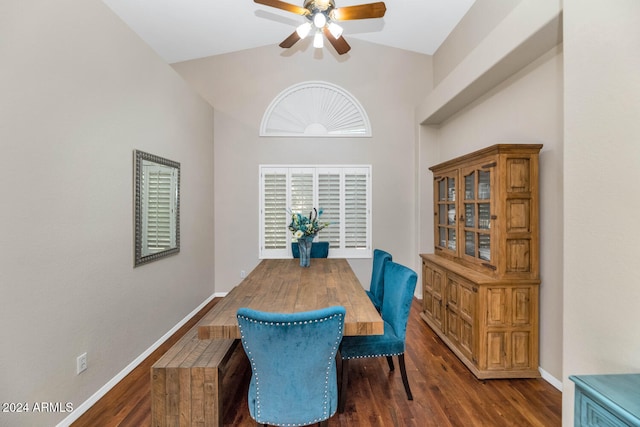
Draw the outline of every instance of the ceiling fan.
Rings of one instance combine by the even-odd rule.
[[[323,34],[340,55],[347,53],[351,48],[342,35],[343,29],[335,22],[349,20],[379,18],[384,16],[386,9],[384,2],[379,2],[336,8],[334,0],[305,0],[302,7],[278,0],[254,0],[255,3],[273,7],[304,16],[308,20],[298,27],[292,34],[278,45],[283,48],[290,48],[298,41],[304,38],[313,30],[314,34],[313,46],[317,48],[323,48]]]

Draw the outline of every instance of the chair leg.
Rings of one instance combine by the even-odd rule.
[[[339,400],[338,409],[339,413],[343,413],[345,408],[346,400],[346,393],[348,381],[348,363],[349,359],[342,359],[341,366],[341,383],[339,393]]]
[[[404,354],[400,354],[398,357],[399,361],[400,369],[403,382],[407,396],[408,400],[413,400],[412,394],[410,388],[406,371],[405,361],[404,358]]]
[[[394,365],[393,361],[392,356],[386,356],[387,361],[389,366],[390,371],[394,371]]]

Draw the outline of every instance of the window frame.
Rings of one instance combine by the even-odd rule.
[[[292,209],[292,174],[312,174],[312,207],[323,208],[317,204],[320,198],[320,175],[339,175],[339,202],[338,223],[333,222],[329,227],[339,227],[338,238],[339,247],[332,243],[329,253],[330,258],[371,258],[372,254],[372,165],[301,165],[297,164],[283,165],[264,164],[259,166],[259,259],[282,258],[288,258],[292,257],[291,248],[292,234],[287,227],[290,221],[289,213]],[[283,233],[285,240],[285,247],[271,248],[266,248],[266,214],[266,175],[277,175],[275,174],[285,175],[285,188],[286,196],[284,212]],[[365,215],[364,222],[364,245],[350,248],[346,247],[347,240],[346,215],[346,187],[347,177],[364,176],[365,200],[364,212],[359,213]],[[316,239],[323,241],[323,233],[330,228],[324,228]],[[278,234],[275,239],[279,240],[283,236]],[[283,221],[279,217],[277,221]]]
[[[166,165],[151,163],[146,164],[143,162],[142,194],[147,194],[141,201],[142,215],[144,219],[142,223],[142,245],[141,256],[153,255],[176,246],[177,235],[175,222],[170,219],[176,215],[177,183],[177,169]]]

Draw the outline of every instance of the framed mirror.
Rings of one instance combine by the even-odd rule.
[[[135,251],[134,267],[180,252],[180,163],[137,150],[134,152],[135,208]]]

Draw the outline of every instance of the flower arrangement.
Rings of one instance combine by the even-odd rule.
[[[323,212],[323,209],[318,210],[314,207],[308,216],[304,216],[299,213],[294,213],[290,211],[289,212],[291,216],[291,222],[288,228],[292,231],[294,239],[301,239],[305,237],[314,236],[321,230],[331,224],[327,222],[320,222],[319,219]]]

